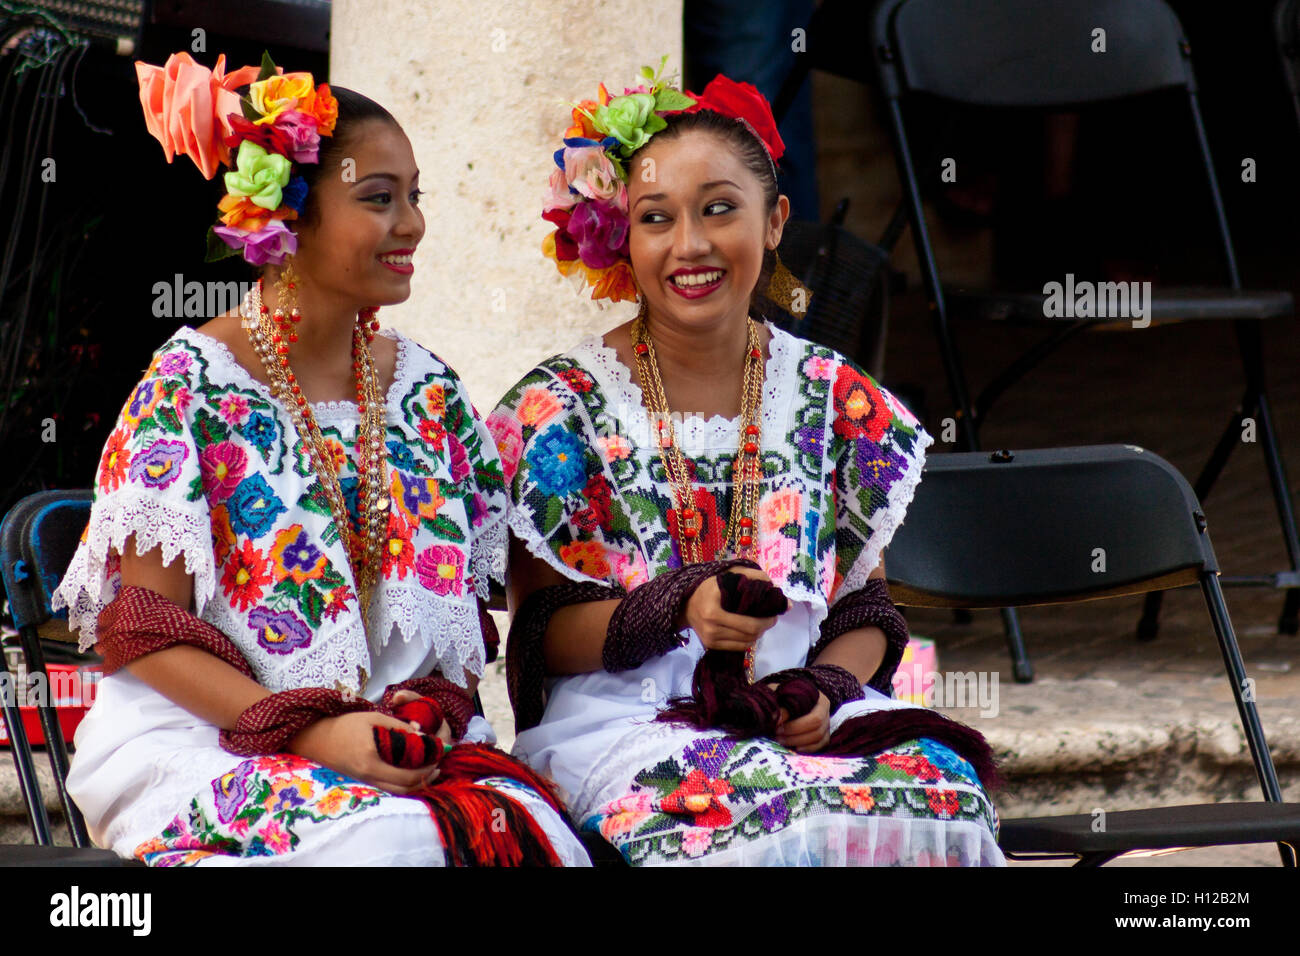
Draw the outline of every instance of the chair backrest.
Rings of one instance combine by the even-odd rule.
[[[1088,600],[1195,584],[1205,572],[1216,573],[1218,568],[1198,500],[1182,474],[1160,456],[1132,445],[1102,445],[1007,452],[971,452],[930,455],[905,519],[886,550],[885,566],[892,599],[903,605],[990,608]]]
[[[91,489],[61,489],[40,492],[24,497],[11,508],[0,524],[0,572],[16,630],[43,623],[55,615],[51,607],[52,596],[71,561],[90,516],[93,493]]]
[[[1273,11],[1273,29],[1282,72],[1299,119],[1300,117],[1300,3],[1295,0],[1278,0]]]
[[[888,91],[896,95],[898,86],[959,102],[988,106],[1066,106],[1114,99],[1180,87],[1195,90],[1189,59],[1190,49],[1176,15],[1163,0],[885,0],[876,8],[872,23],[872,45]]]

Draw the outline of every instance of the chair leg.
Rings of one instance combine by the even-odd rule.
[[[85,828],[84,819],[65,788],[69,765],[66,744],[53,699],[53,691],[36,626],[21,628],[20,637],[27,663],[28,676],[39,674],[45,684],[46,692],[43,699],[38,702],[38,710],[45,739],[45,745],[71,839],[75,847],[86,847],[90,845],[89,835]]]
[[[1032,682],[1034,675],[1033,667],[1028,658],[1020,628],[1017,612],[1015,608],[1002,608],[1001,613],[1007,640],[1013,663],[1013,671],[1016,682],[1021,683],[1027,683]]]
[[[2,654],[0,654],[0,698],[3,702],[3,712],[16,772],[27,809],[34,842],[37,846],[48,846],[53,845],[49,820],[37,779],[30,746],[19,709],[16,682]]]
[[[1270,405],[1266,394],[1261,391],[1257,398],[1257,414],[1264,455],[1287,553],[1292,571],[1300,571],[1300,544],[1290,490],[1275,432]],[[1278,628],[1279,633],[1295,635],[1300,628],[1297,613],[1300,609],[1300,589],[1291,588],[1286,591],[1283,609],[1279,619]]]

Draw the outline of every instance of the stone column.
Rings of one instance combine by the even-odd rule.
[[[416,253],[412,299],[384,311],[381,318],[444,358],[462,376],[480,413],[486,415],[506,389],[539,360],[575,345],[585,334],[611,328],[635,314],[628,303],[600,308],[559,274],[539,249],[551,226],[540,218],[543,196],[562,131],[571,123],[568,104],[594,96],[599,81],[616,93],[634,82],[639,67],[669,54],[669,71],[682,71],[682,4],[649,4],[632,0],[443,0],[415,3],[392,0],[337,0],[333,3],[330,81],[368,95],[393,112],[410,137],[419,167],[427,232]]]

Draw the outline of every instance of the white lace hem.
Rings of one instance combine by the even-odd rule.
[[[464,673],[466,669],[477,678],[482,676],[486,662],[484,641],[476,605],[449,601],[421,588],[412,588],[388,582],[381,600],[372,601],[372,632],[386,645],[395,626],[406,643],[418,637],[425,651],[435,651],[437,655],[437,671],[460,687],[468,687]]]
[[[180,553],[185,555],[185,571],[193,576],[195,608],[200,617],[215,592],[215,570],[210,517],[203,502],[191,509],[184,509],[157,497],[129,491],[99,499],[94,505],[86,542],[79,546],[67,571],[52,597],[52,608],[57,611],[67,606],[69,627],[79,632],[78,649],[85,651],[96,643],[98,615],[115,598],[120,586],[120,573],[107,574],[108,550],[123,552],[127,538],[135,534],[137,553],[144,554],[161,544],[164,565],[170,565]]]

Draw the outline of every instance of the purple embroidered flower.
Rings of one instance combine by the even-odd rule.
[[[764,830],[770,832],[785,826],[789,820],[790,813],[783,794],[778,794],[769,801],[758,806],[757,811]]]
[[[231,771],[212,781],[215,804],[218,815],[218,819],[221,824],[229,824],[239,812],[248,796],[247,780],[253,769],[253,761],[249,760],[243,762]]]
[[[796,444],[800,451],[815,456],[820,459],[823,455],[825,447],[825,430],[823,425],[806,425],[797,430],[796,437]]]
[[[879,444],[867,438],[854,439],[856,463],[861,472],[863,481],[872,483],[887,489],[902,475],[907,459],[894,448],[884,451]]]
[[[159,383],[155,378],[138,384],[129,401],[128,413],[131,418],[138,419],[146,413],[153,401]]]
[[[321,557],[321,551],[311,543],[311,539],[304,528],[290,545],[283,550],[282,557],[283,566],[290,571],[298,569],[305,574],[314,571]]]
[[[158,374],[166,376],[183,374],[189,369],[192,363],[192,358],[189,353],[182,351],[174,351],[168,353],[161,358],[158,368]]]
[[[418,515],[422,504],[430,504],[433,500],[433,494],[429,486],[429,480],[425,477],[405,473],[399,471],[395,472],[401,482],[403,503],[407,511],[413,515]]]
[[[131,479],[140,482],[148,487],[159,489],[168,487],[179,477],[181,466],[186,459],[189,450],[184,443],[159,439],[145,451],[132,458],[129,475]]]
[[[249,627],[258,632],[257,641],[262,647],[274,654],[289,654],[298,649],[310,646],[312,635],[309,626],[290,611],[272,611],[265,607],[260,606],[254,608],[249,615]]]
[[[699,738],[686,748],[683,755],[689,764],[700,769],[710,778],[720,777],[723,765],[728,755],[734,746],[734,741],[724,738]]]

